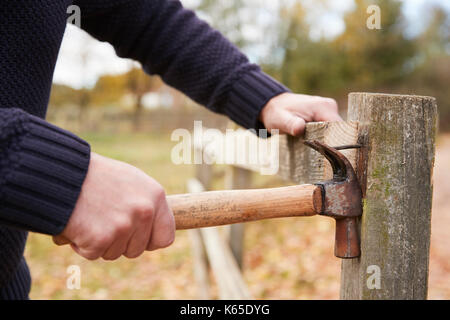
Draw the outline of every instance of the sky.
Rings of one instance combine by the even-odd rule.
[[[68,24],[61,47],[53,79],[54,83],[69,85],[75,88],[92,87],[100,76],[104,74],[117,74],[124,73],[137,64],[130,60],[118,58],[112,46],[95,40],[86,33],[73,25]],[[342,20],[343,14],[352,9],[354,4],[352,0],[326,0],[326,7],[317,4],[316,0],[302,0],[304,5],[308,12],[309,22],[312,26],[310,38],[331,37],[337,36],[344,30],[345,26]],[[421,32],[426,25],[429,19],[424,8],[433,4],[442,5],[450,14],[450,0],[403,0],[403,12],[408,20],[408,35],[413,36]],[[182,2],[188,7],[194,6],[198,0],[183,0]],[[257,30],[248,30],[249,36],[262,37]],[[258,56],[252,52],[248,52],[251,60],[257,62]]]

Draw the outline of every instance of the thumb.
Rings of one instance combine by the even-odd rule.
[[[68,244],[72,243],[68,240],[68,239],[61,235],[56,235],[58,236],[53,236],[53,241],[56,245],[60,246]]]

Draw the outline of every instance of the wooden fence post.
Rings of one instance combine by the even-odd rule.
[[[435,139],[437,124],[437,109],[435,99],[430,97],[363,93],[351,93],[349,97],[349,120],[358,121],[358,140],[364,147],[358,161],[357,168],[364,194],[362,218],[360,222],[362,255],[359,259],[344,260],[342,264],[341,285],[341,299],[426,299],[427,293],[431,224],[432,177],[435,151]]]

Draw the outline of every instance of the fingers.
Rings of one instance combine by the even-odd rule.
[[[129,240],[128,238],[122,238],[114,241],[110,247],[109,247],[101,257],[105,260],[115,260],[121,257],[127,249],[127,247]]]
[[[137,229],[132,233],[124,227],[120,228],[114,232],[109,232],[114,235],[110,237],[104,237],[104,240],[98,241],[94,241],[89,245],[83,245],[79,246],[69,241],[63,236],[57,236],[53,237],[53,241],[58,245],[70,244],[74,251],[83,257],[89,260],[95,260],[101,257],[105,260],[115,260],[123,255],[128,258],[135,258],[139,256],[146,250],[150,251],[167,247],[174,241],[175,229],[175,223],[172,211],[168,205],[164,194],[162,193],[156,210],[156,214],[153,214],[154,210],[147,207],[137,210]]]
[[[318,100],[316,104],[313,109],[313,121],[330,121],[328,122],[337,121],[344,121],[339,115],[337,102],[333,99],[329,98],[317,97]]]
[[[284,93],[271,99],[262,110],[260,114],[260,119],[271,133],[273,129],[279,129],[281,133],[285,133],[296,136],[304,133],[306,122],[315,121],[343,121],[339,115],[338,110],[338,105],[334,99],[300,94]]]
[[[284,133],[296,136],[301,134],[304,132],[306,124],[305,120],[301,117],[290,111],[281,109],[276,114],[275,112],[272,123],[272,127],[280,130],[280,133]]]
[[[175,238],[175,222],[172,210],[170,208],[168,205],[164,194],[164,199],[160,199],[160,205],[157,212],[153,226],[150,240],[147,246],[146,250],[150,251],[158,249],[167,247],[172,244]]]
[[[305,120],[301,117],[300,117],[293,113],[289,112],[280,112],[281,116],[284,118],[282,124],[283,128],[281,130],[294,136],[298,135],[303,134],[304,130],[305,130],[306,124]]]
[[[141,255],[145,251],[150,239],[153,224],[151,220],[150,223],[140,225],[129,241],[123,255],[128,258],[135,258]]]
[[[122,224],[116,223],[115,225],[105,226],[106,225],[98,226],[92,226],[91,228],[92,234],[88,237],[84,238],[79,236],[74,238],[71,244],[72,249],[81,256],[89,260],[96,260],[104,256],[108,250],[116,244],[120,243],[126,236],[126,231]],[[108,253],[114,254],[116,250],[112,250]]]
[[[72,249],[73,249],[81,256],[89,260],[96,260],[103,256],[108,248],[95,247],[89,248],[81,247],[77,246],[74,244],[75,245],[71,245]]]

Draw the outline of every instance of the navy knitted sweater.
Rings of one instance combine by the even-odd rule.
[[[28,297],[31,281],[28,269],[23,254],[28,231],[57,235],[64,229],[76,202],[87,171],[90,157],[90,148],[88,143],[72,134],[45,121],[46,113],[54,68],[67,20],[67,8],[71,5],[78,5],[81,10],[81,27],[97,39],[111,43],[119,56],[131,58],[141,62],[145,71],[150,74],[159,74],[165,82],[212,110],[226,115],[244,127],[255,129],[263,125],[257,121],[260,110],[271,97],[289,90],[265,74],[217,31],[198,19],[192,11],[183,8],[178,0],[4,0],[0,7],[0,299],[23,299]]]

